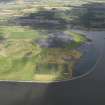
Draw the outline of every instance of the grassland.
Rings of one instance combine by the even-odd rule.
[[[33,30],[28,27],[19,27],[13,26],[15,27],[2,26],[4,27],[0,27],[0,37],[1,35],[3,39],[0,40],[2,40],[0,43],[0,79],[3,80],[23,80],[40,81],[49,81],[64,79],[68,79],[73,77],[67,76],[66,75],[68,74],[63,71],[65,70],[52,70],[52,72],[51,73],[51,68],[47,66],[42,70],[40,72],[39,68],[36,68],[37,65],[50,63],[53,65],[51,62],[55,62],[54,64],[66,64],[66,61],[63,60],[62,57],[72,57],[72,59],[76,59],[74,60],[71,60],[72,61],[68,64],[71,65],[70,71],[71,70],[73,70],[74,65],[76,61],[75,61],[77,58],[78,60],[81,56],[81,53],[75,50],[63,49],[41,48],[39,45],[35,44],[33,45],[32,43],[33,39],[47,38],[49,36],[47,35],[40,35],[44,33],[39,32],[39,30]],[[71,33],[69,32],[73,37],[75,41],[75,42],[80,43],[86,41],[86,37],[83,36],[77,33],[71,32]],[[45,79],[45,80],[43,79],[44,77]],[[41,70],[43,67],[42,65],[42,67]],[[76,55],[77,53],[77,57]],[[45,71],[45,75],[44,73]],[[40,77],[40,80],[39,79]]]

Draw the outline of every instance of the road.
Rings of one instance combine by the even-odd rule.
[[[99,51],[99,58],[97,63],[94,67],[92,71],[87,75],[83,77],[70,81],[61,82],[55,83],[43,84],[45,83],[34,83],[12,82],[5,82],[1,81],[0,84],[0,105],[105,105],[105,38],[105,31],[99,31],[101,32],[95,31],[93,32],[85,32],[88,37],[92,39],[94,44],[95,44],[97,51]]]

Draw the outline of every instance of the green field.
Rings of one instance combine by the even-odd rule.
[[[62,68],[62,64],[67,64],[71,65],[69,70],[73,70],[74,65],[75,66],[76,59],[80,59],[81,55],[82,56],[81,52],[75,50],[71,50],[67,48],[64,49],[60,48],[41,48],[39,45],[35,44],[33,45],[32,41],[39,38],[46,38],[49,36],[47,35],[40,35],[44,33],[39,32],[39,30],[33,30],[27,27],[15,27],[17,26],[11,27],[6,26],[4,27],[0,27],[0,36],[2,41],[0,43],[0,79],[3,80],[16,80],[20,81],[22,80],[29,81],[27,80],[34,81],[46,81],[61,80],[72,78],[66,73],[63,69],[61,71],[59,67],[58,70],[56,70],[48,65],[45,64],[50,63],[51,65],[61,64],[61,68]],[[75,41],[75,45],[76,44],[84,43],[87,39],[87,38],[80,34],[73,32],[68,31],[70,32],[73,37]],[[63,56],[73,57],[75,60],[71,60],[71,62],[69,63],[63,60],[62,59]],[[36,67],[38,65],[42,65],[42,68],[40,69]],[[46,66],[45,65],[43,70],[43,65],[43,64],[47,65]],[[72,48],[76,46],[71,46]],[[54,70],[50,70],[51,69],[52,69]],[[44,79],[45,77],[45,80]]]

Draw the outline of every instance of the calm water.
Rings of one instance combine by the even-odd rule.
[[[102,51],[101,46],[103,49],[104,43],[102,47],[102,43],[100,42],[105,42],[101,40],[104,40],[105,35],[105,31],[86,31],[74,30],[81,33],[85,33],[83,34],[86,35],[90,40],[91,38],[92,42],[91,44],[81,46],[80,49],[82,49],[82,52],[84,52],[84,55],[78,63],[75,68],[74,75],[73,73],[74,77],[82,75],[81,76],[84,74],[89,72],[93,70],[92,69],[98,61],[102,54]]]

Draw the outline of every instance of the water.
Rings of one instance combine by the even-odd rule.
[[[83,57],[82,57],[76,66],[73,74],[74,76],[74,77],[82,75],[90,71],[97,61],[98,57],[97,59],[98,55],[98,53],[95,48],[94,45],[87,45],[89,46],[85,47],[82,49],[84,53]]]
[[[75,78],[76,77],[81,76],[87,73],[92,71],[98,62],[100,58],[101,60],[101,56],[103,56],[104,47],[104,43],[105,31],[86,31],[76,30],[72,30],[80,33],[82,33],[88,37],[88,38],[92,40],[92,43],[87,46],[88,45],[85,45],[81,46],[82,52],[85,52],[84,55],[78,63],[75,68],[75,70],[73,74]]]

